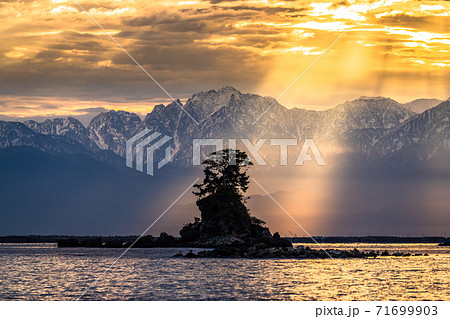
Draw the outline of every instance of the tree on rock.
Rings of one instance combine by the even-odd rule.
[[[247,175],[247,169],[253,164],[248,158],[245,152],[237,150],[226,149],[220,151],[211,153],[203,163],[205,176],[202,184],[197,184],[193,186],[199,190],[192,192],[200,198],[203,198],[221,191],[226,190],[240,196],[243,200],[243,195],[248,190],[249,178]]]
[[[272,245],[273,239],[268,229],[262,226],[264,222],[250,215],[249,211],[245,205],[247,198],[244,193],[248,190],[249,180],[247,170],[252,164],[244,151],[225,149],[211,154],[203,163],[205,176],[203,182],[194,186],[197,190],[193,192],[198,198],[196,203],[201,213],[201,220],[196,218],[195,222],[185,225],[180,232],[182,240],[186,242],[194,242],[204,246],[249,245],[259,242],[266,242]]]

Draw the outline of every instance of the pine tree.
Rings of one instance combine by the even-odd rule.
[[[200,199],[224,190],[237,194],[244,200],[244,195],[248,188],[249,180],[247,173],[248,168],[253,164],[248,158],[246,153],[238,150],[227,149],[211,153],[203,163],[205,176],[202,184],[197,184],[193,186],[199,190],[196,192],[192,192]]]
[[[263,226],[264,222],[251,215],[245,205],[246,201],[245,193],[249,185],[248,169],[252,164],[244,151],[225,149],[211,154],[203,163],[205,176],[203,182],[194,186],[197,190],[192,192],[198,197],[196,203],[201,213],[201,219],[196,217],[194,223],[187,223],[180,231],[181,241],[190,245],[197,245],[209,247],[250,247],[257,244],[264,247],[292,247],[291,243],[286,239],[281,238],[277,232],[272,236],[268,228]]]
[[[190,242],[197,241],[204,241],[211,238],[230,237],[235,238],[244,242],[252,238],[270,236],[269,230],[261,225],[265,223],[264,222],[250,215],[249,211],[245,205],[247,198],[245,195],[249,185],[249,177],[246,172],[252,164],[248,158],[246,153],[238,150],[226,149],[209,154],[208,158],[203,162],[204,168],[204,179],[202,183],[194,185],[197,190],[193,192],[198,198],[196,203],[201,213],[201,220],[197,219],[192,223],[185,225],[180,232],[182,239]]]

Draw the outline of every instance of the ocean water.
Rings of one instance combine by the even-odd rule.
[[[269,259],[193,259],[171,258],[177,252],[187,253],[189,249],[170,248],[130,249],[80,300],[368,300],[372,298],[376,300],[450,300],[450,248],[426,244],[325,244],[324,248],[397,251],[416,253],[429,253],[428,257],[384,257],[373,259],[349,259],[337,260],[338,266],[332,259],[316,260]],[[56,248],[56,244],[0,244],[0,300],[76,300],[110,265],[124,251],[121,249],[81,248]]]

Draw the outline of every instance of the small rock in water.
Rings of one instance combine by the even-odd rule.
[[[180,252],[176,254],[171,257],[183,257],[183,254]]]
[[[381,255],[382,256],[390,256],[389,252],[386,250],[382,252]]]
[[[195,254],[191,252],[188,253],[184,256],[187,258],[195,258],[199,257]]]

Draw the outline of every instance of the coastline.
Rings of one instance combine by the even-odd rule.
[[[314,236],[314,239],[321,244],[346,243],[369,243],[386,244],[393,243],[404,244],[409,243],[413,244],[426,243],[431,244],[435,243],[437,244],[445,242],[449,238],[442,236],[425,236],[421,237],[395,236]],[[56,243],[61,239],[77,238],[79,242],[88,239],[102,238],[103,241],[115,239],[119,239],[125,242],[135,241],[140,236],[136,235],[56,235],[5,235],[0,237],[0,243]],[[310,237],[281,237],[289,240],[294,244],[298,243],[307,244],[312,244],[314,243]],[[179,237],[175,237],[176,241],[180,239]],[[183,246],[188,248],[193,246]],[[176,247],[183,247],[181,246],[173,246]]]
[[[406,237],[402,236],[315,236],[314,239],[321,244],[354,244],[358,243],[377,244],[438,244],[445,243],[449,239],[443,236]],[[110,235],[106,236],[94,235],[6,235],[4,236],[0,236],[0,243],[58,243],[58,240],[65,239],[75,238],[80,242],[87,240],[98,238],[101,238],[103,242],[110,240],[119,240],[125,243],[128,242],[132,242],[140,236],[136,235]],[[288,240],[293,244],[314,244],[314,241],[309,237],[281,237]],[[174,237],[178,244],[171,246],[157,246],[155,242],[152,247],[171,247],[176,248],[180,247],[189,248],[207,248],[203,246],[196,246],[188,245],[179,242],[180,237]],[[159,237],[152,237],[156,239]]]

